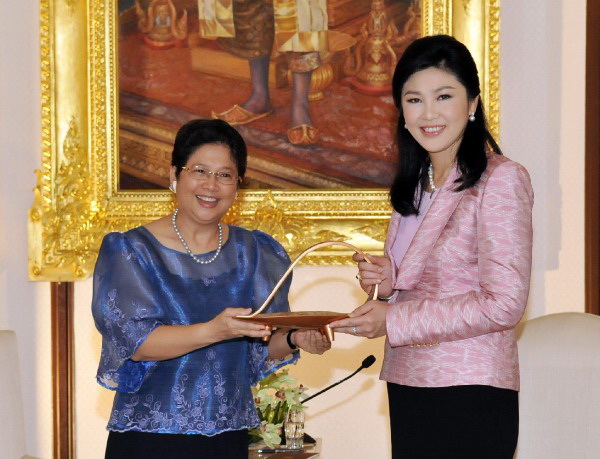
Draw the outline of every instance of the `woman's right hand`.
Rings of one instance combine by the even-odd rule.
[[[160,326],[151,332],[132,357],[133,361],[157,361],[175,358],[204,347],[226,340],[247,336],[259,338],[271,335],[271,331],[263,325],[239,319],[235,316],[249,314],[253,311],[249,308],[226,308],[217,316],[208,322],[198,323],[190,325],[178,325],[174,326],[166,325]]]
[[[370,262],[366,262],[365,254],[359,253],[353,254],[353,260],[357,262],[359,272],[357,276],[359,280],[362,289],[368,294],[370,294],[374,285],[379,284],[379,296],[384,297],[389,297],[392,293],[392,268],[390,259],[384,256],[366,255]]]
[[[235,318],[239,315],[248,315],[253,311],[249,308],[226,308],[218,315],[213,319],[207,323],[214,337],[215,342],[246,336],[257,338],[262,338],[271,335],[271,331],[265,325]]]

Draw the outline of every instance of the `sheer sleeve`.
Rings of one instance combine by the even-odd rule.
[[[256,242],[256,257],[252,306],[254,310],[261,306],[290,264],[290,260],[284,248],[270,236],[259,231],[252,232]],[[296,362],[299,357],[299,352],[295,352],[281,359],[275,360],[267,359],[268,347],[260,340],[251,340],[249,365],[251,385],[255,385],[259,381],[284,366]],[[271,313],[276,312],[286,312],[290,310],[288,298],[292,275],[290,275],[269,304],[265,312]]]
[[[95,323],[103,338],[100,363],[97,374],[97,380],[103,387],[121,392],[136,392],[155,367],[156,362],[132,362],[131,357],[151,332],[164,323],[164,312],[150,275],[153,269],[145,264],[125,234],[110,233],[103,241],[95,268],[92,307]]]

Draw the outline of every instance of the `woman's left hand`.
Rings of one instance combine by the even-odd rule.
[[[331,348],[331,344],[326,337],[319,330],[296,330],[292,335],[292,340],[295,345],[305,351],[314,354],[322,354]]]
[[[348,333],[357,336],[363,336],[369,338],[375,338],[386,335],[386,314],[389,306],[387,302],[374,300],[370,300],[350,313],[348,318],[339,320],[331,323],[330,327],[335,329],[336,332]]]

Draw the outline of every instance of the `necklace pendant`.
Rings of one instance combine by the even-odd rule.
[[[438,189],[435,185],[433,175],[434,177],[433,171],[433,167],[432,163],[430,163],[428,169],[428,173],[429,183],[432,195]]]

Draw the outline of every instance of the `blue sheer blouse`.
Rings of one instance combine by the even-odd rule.
[[[258,339],[244,338],[223,341],[170,360],[135,362],[130,358],[151,332],[160,325],[185,325],[209,321],[227,307],[259,307],[290,263],[284,248],[271,237],[259,231],[249,231],[230,225],[229,237],[216,260],[208,265],[197,264],[189,255],[165,247],[143,226],[124,233],[111,233],[104,238],[94,272],[94,286],[92,310],[96,325],[103,338],[101,357],[97,377],[98,383],[116,392],[108,430],[214,435],[225,431],[253,428],[260,425],[250,387],[282,366],[297,361],[298,353],[277,361],[267,359],[268,348]],[[287,281],[269,305],[268,312],[289,311]],[[200,257],[211,258],[213,251]]]

